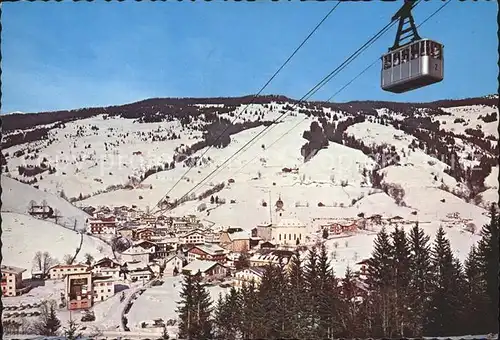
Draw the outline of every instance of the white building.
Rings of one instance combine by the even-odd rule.
[[[53,280],[62,279],[68,274],[76,274],[85,273],[89,271],[90,267],[88,265],[80,264],[68,265],[62,264],[60,264],[50,268],[49,273],[49,278]]]
[[[151,271],[147,270],[142,270],[144,271],[139,271],[129,272],[128,275],[129,280],[134,281],[141,281],[146,282],[152,279],[152,275]]]
[[[195,275],[199,273],[201,274],[201,277],[222,278],[226,276],[227,272],[227,268],[219,263],[214,261],[194,260],[183,268],[182,271],[183,274],[191,275]]]
[[[134,245],[123,252],[121,253],[122,259],[122,261],[127,262],[133,262],[138,261],[144,263],[149,263],[150,259],[151,256],[155,254],[155,248],[154,246],[148,247],[150,248],[145,248],[138,245]]]
[[[177,272],[180,274],[184,263],[184,257],[181,256],[177,254],[170,257],[165,260],[165,268],[163,274],[165,276],[173,276],[175,268],[177,268]]]
[[[205,234],[202,230],[198,229],[196,229],[179,236],[179,244],[204,244],[205,242]]]
[[[102,301],[106,300],[114,295],[114,287],[116,279],[110,276],[94,276],[93,279],[94,301]]]
[[[271,227],[271,242],[281,245],[294,245],[304,243],[307,233],[305,224],[296,219],[281,219],[279,223]]]
[[[19,267],[1,265],[2,278],[1,279],[1,288],[3,296],[15,296],[20,295],[29,290],[29,287],[23,285],[23,281],[22,274],[27,270]]]
[[[120,268],[118,267],[111,268],[101,267],[96,267],[92,269],[92,273],[93,273],[96,275],[103,276],[107,276],[111,277],[115,279],[119,279],[120,277]]]
[[[237,287],[241,287],[246,283],[250,284],[249,283],[253,281],[256,285],[260,284],[262,278],[265,272],[265,267],[251,267],[239,271],[235,273],[236,283]]]

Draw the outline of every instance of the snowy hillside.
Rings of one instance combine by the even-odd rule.
[[[49,192],[44,192],[28,185],[19,182],[11,178],[5,176],[1,176],[2,196],[2,212],[12,212],[22,214],[28,214],[31,200],[40,205],[45,201],[48,206],[57,211],[59,216],[57,223],[72,229],[75,227],[75,219],[76,221],[76,230],[81,230],[85,229],[85,221],[90,216],[62,198],[55,195]],[[56,219],[51,220],[55,222]]]
[[[285,217],[298,217],[314,231],[317,219],[354,218],[359,215],[381,214],[385,217],[399,216],[409,220],[446,223],[483,225],[487,220],[485,208],[498,199],[498,134],[496,127],[498,123],[496,97],[487,97],[414,104],[382,102],[318,103],[299,103],[286,97],[269,96],[258,98],[242,113],[251,98],[153,99],[127,105],[15,116],[5,122],[3,165],[11,176],[59,196],[65,196],[77,206],[124,205],[153,210],[157,204],[168,214],[177,215],[192,213],[219,225],[238,225],[246,228]],[[210,204],[210,195],[198,196],[222,183],[225,188],[213,194],[224,200],[225,204]],[[274,212],[274,203],[280,196],[286,207],[281,217]],[[189,193],[187,202],[167,211],[164,207]],[[260,136],[228,161],[237,151],[260,133]],[[277,123],[262,131],[284,113]],[[452,223],[449,215],[459,214]],[[169,190],[168,200],[162,200]],[[203,202],[207,209],[199,208]]]
[[[7,265],[16,266],[27,269],[28,277],[31,270],[34,256],[37,251],[48,252],[53,257],[61,262],[66,254],[75,255],[75,251],[80,245],[82,234],[69,230],[50,222],[37,219],[29,216],[16,213],[10,213],[2,212],[2,263]],[[107,256],[112,256],[112,252],[109,246],[101,241],[83,234],[83,242],[75,262],[84,261],[84,254],[89,253],[95,258]]]

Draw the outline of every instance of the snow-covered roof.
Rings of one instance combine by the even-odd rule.
[[[305,224],[304,224],[297,219],[293,218],[283,218],[285,219],[281,219],[279,223],[275,226],[279,228],[296,227],[304,227],[305,229]]]
[[[3,272],[16,274],[20,274],[26,271],[26,269],[18,267],[13,266],[9,266],[1,265],[1,271]]]
[[[225,249],[216,244],[202,244],[204,245],[199,245],[195,246],[189,250],[196,248],[197,248],[206,253],[210,255],[224,254],[226,251]]]
[[[228,233],[228,236],[231,241],[236,240],[245,240],[250,239],[250,236],[248,232],[244,231],[238,231],[240,232]]]
[[[151,272],[147,270],[142,270],[144,271],[137,271],[129,272],[128,276],[144,275],[151,275]]]
[[[183,272],[185,270],[196,274],[199,270],[202,274],[203,273],[209,270],[215,266],[220,265],[218,262],[212,261],[198,260],[194,260],[186,266],[182,268]]]

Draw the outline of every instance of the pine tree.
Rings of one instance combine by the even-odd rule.
[[[325,244],[322,243],[319,250],[317,268],[318,275],[317,312],[319,319],[318,330],[316,335],[322,338],[331,338],[333,334],[337,334],[340,330],[340,326],[338,322],[338,317],[337,310],[339,301],[337,283],[332,269],[330,266],[330,262]]]
[[[39,319],[33,325],[33,329],[36,334],[47,336],[56,336],[61,326],[61,324],[56,314],[54,304],[55,303],[43,302],[40,308],[41,315]]]
[[[329,233],[328,234],[328,230],[326,227],[324,230],[323,228],[322,237],[324,239],[328,239]]]
[[[431,285],[432,272],[430,254],[430,247],[429,243],[430,239],[418,225],[418,222],[411,230],[408,239],[410,253],[409,258],[409,271],[410,275],[409,286],[409,305],[412,312],[412,317],[413,323],[412,327],[414,336],[421,337],[423,331],[425,312],[428,304]]]
[[[490,223],[484,226],[481,231],[481,239],[478,245],[478,255],[479,267],[486,286],[486,293],[488,297],[488,311],[485,316],[487,320],[487,332],[498,333],[498,303],[499,299],[498,284],[498,276],[500,256],[499,255],[499,222],[500,224],[498,213],[493,205],[490,209]]]
[[[211,318],[212,304],[209,293],[206,289],[201,283],[201,276],[199,272],[197,275],[194,275],[194,305],[193,303],[194,324],[193,331],[194,329],[193,339],[212,339],[212,322]]]
[[[487,312],[487,303],[486,286],[481,273],[479,257],[475,246],[472,247],[465,262],[465,274],[466,280],[464,308],[465,312],[461,323],[465,326],[464,332],[467,334],[483,334],[487,328],[485,321],[485,316]]]
[[[391,325],[393,324],[391,319],[391,301],[393,286],[393,255],[392,246],[389,237],[384,226],[376,237],[374,243],[374,248],[368,264],[367,282],[370,293],[370,299],[374,309],[372,329],[373,334],[370,336],[381,337],[391,337],[392,333]]]
[[[68,326],[64,331],[64,335],[67,340],[74,340],[78,339],[82,337],[82,333],[80,332],[78,332],[78,326],[76,322],[74,320],[70,319],[68,325]]]
[[[225,339],[229,338],[227,329],[228,323],[227,324],[228,317],[225,298],[220,293],[214,309],[214,327],[215,337],[219,339]]]
[[[350,267],[347,267],[345,274],[341,281],[341,288],[339,308],[339,318],[341,326],[339,333],[339,336],[351,338],[361,336],[361,326],[359,321],[358,323],[358,318],[359,310],[357,300],[359,293],[356,283],[356,278]]]
[[[398,336],[403,337],[408,336],[410,323],[411,318],[409,314],[409,293],[410,273],[409,269],[410,265],[410,251],[406,236],[404,229],[400,229],[396,227],[393,233],[391,234],[393,246],[393,276],[394,280],[393,301],[394,323],[393,327],[397,335]]]
[[[244,285],[241,290],[241,328],[242,338],[254,338],[254,334],[256,334],[256,324],[260,311],[261,311],[256,288],[255,282],[253,280],[249,283]]]
[[[305,290],[306,300],[304,306],[304,310],[307,319],[306,338],[315,337],[319,322],[318,307],[319,294],[318,271],[318,259],[315,246],[313,248],[308,251],[304,268]]]
[[[424,335],[437,336],[448,336],[455,335],[460,332],[459,325],[461,310],[461,303],[460,298],[464,291],[460,289],[460,283],[456,280],[463,280],[461,269],[458,262],[453,256],[449,241],[445,236],[444,229],[440,227],[437,233],[433,250],[432,249],[433,282],[432,292],[429,306],[427,324]]]
[[[177,312],[179,315],[180,320],[179,327],[179,337],[184,338],[193,339],[194,331],[193,332],[194,324],[194,314],[193,312],[195,300],[194,297],[194,291],[195,289],[193,276],[189,275],[185,275],[180,294],[181,300],[178,304]]]
[[[307,300],[305,294],[305,282],[301,259],[299,253],[295,253],[291,258],[289,277],[289,290],[290,298],[289,309],[291,317],[289,321],[289,338],[304,338],[306,332],[304,332],[307,326],[307,320],[303,309]]]

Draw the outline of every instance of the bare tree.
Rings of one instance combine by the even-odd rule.
[[[46,274],[49,272],[50,268],[57,264],[57,261],[47,252],[45,252],[37,251],[33,259],[33,269],[36,271],[40,271],[44,274]]]
[[[78,220],[75,218],[74,217],[73,230],[76,231],[77,223],[78,225]]]
[[[32,200],[29,203],[29,211],[30,213],[34,212],[34,209],[37,204],[36,201]]]
[[[60,220],[61,217],[60,212],[58,209],[54,209],[53,216],[54,219],[56,224],[58,224]]]
[[[335,246],[333,247],[337,249],[339,244],[336,240],[333,245]]]
[[[41,203],[41,204],[44,209],[45,212],[45,209],[48,205],[47,201],[44,199]]]
[[[86,264],[91,265],[94,260],[94,258],[90,253],[86,253],[84,256]]]
[[[72,264],[73,260],[73,256],[71,254],[67,254],[65,255],[64,255],[63,259],[63,263],[68,265]]]
[[[348,241],[345,241],[345,244],[344,244],[347,249],[348,246]]]

